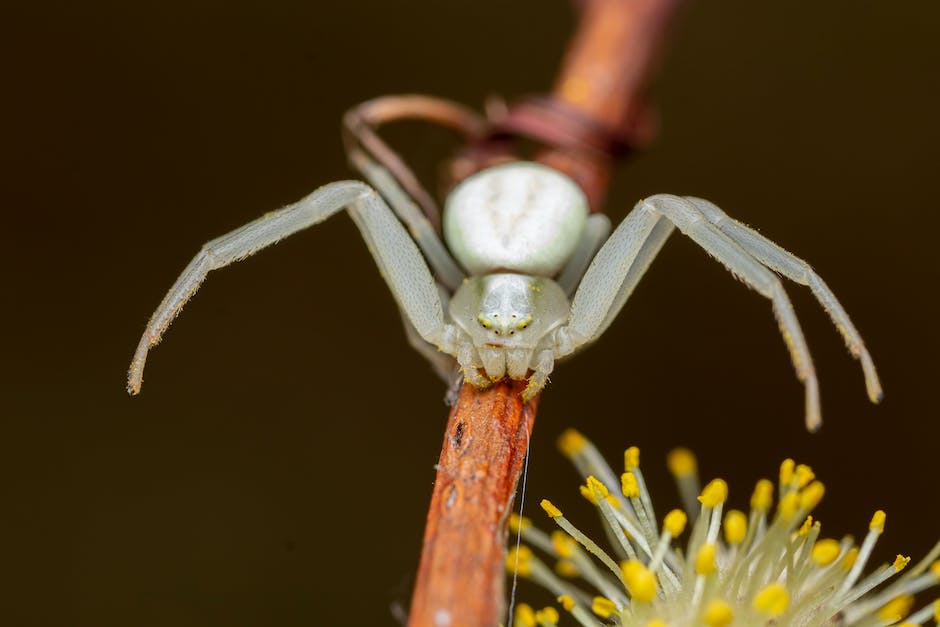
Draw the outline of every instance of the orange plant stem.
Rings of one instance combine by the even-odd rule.
[[[538,398],[525,405],[520,396],[526,382],[504,380],[483,391],[465,383],[449,418],[439,463],[424,537],[422,553],[408,625],[412,627],[493,627],[503,620],[504,555],[506,540],[506,525],[534,423]]]

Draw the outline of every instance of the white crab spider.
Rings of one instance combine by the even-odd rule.
[[[557,359],[571,355],[600,336],[616,316],[675,226],[752,288],[771,300],[798,377],[805,385],[806,426],[814,430],[821,422],[818,385],[808,347],[777,273],[809,287],[835,323],[853,355],[861,361],[869,397],[876,403],[882,392],[873,362],[860,336],[839,302],[809,265],[751,229],[727,217],[716,205],[702,199],[661,194],[641,200],[611,235],[609,219],[600,214],[590,214],[584,194],[571,179],[539,163],[516,162],[481,171],[454,188],[444,209],[444,245],[423,214],[384,169],[370,160],[353,156],[354,162],[384,197],[362,182],[348,181],[327,184],[303,199],[207,243],[180,276],[149,321],[130,366],[127,389],[134,395],[140,390],[146,355],[210,271],[227,265],[348,208],[401,309],[410,341],[443,373],[451,372],[454,357],[465,380],[480,388],[504,377],[529,380],[523,395],[528,400],[544,387]]]

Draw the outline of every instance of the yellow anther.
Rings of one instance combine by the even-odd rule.
[[[847,551],[841,562],[841,566],[845,571],[851,570],[855,563],[857,559],[859,551],[858,547],[853,547]]]
[[[574,563],[569,560],[559,560],[555,565],[554,569],[556,574],[564,578],[573,579],[580,576],[580,572]]]
[[[688,449],[679,447],[672,450],[667,457],[667,464],[670,472],[677,478],[687,477],[697,473],[697,461],[695,455]]]
[[[664,529],[674,538],[681,535],[687,523],[687,515],[681,510],[677,509],[673,509],[664,517]]]
[[[580,494],[593,505],[598,505],[598,501],[594,493],[590,489],[587,485],[580,485],[579,488]]]
[[[517,572],[521,577],[528,577],[531,573],[531,565],[533,558],[532,550],[524,545],[517,547],[513,547],[507,552],[506,561],[506,566],[509,573]]]
[[[732,608],[726,601],[719,599],[714,599],[707,604],[703,617],[703,621],[710,627],[724,627],[730,624],[734,619]]]
[[[936,579],[940,580],[940,560],[934,561],[931,565],[929,569],[931,573]]]
[[[873,516],[870,522],[869,529],[879,534],[883,533],[886,519],[886,515],[884,511],[878,509]]]
[[[624,459],[625,470],[631,471],[639,466],[640,451],[638,447],[633,446],[625,450]]]
[[[795,515],[799,508],[800,500],[799,494],[795,492],[786,493],[778,505],[778,513],[783,520],[790,520]]]
[[[632,472],[624,472],[621,477],[621,481],[622,493],[629,498],[638,498],[640,494],[638,483],[635,476]]]
[[[759,611],[774,617],[783,613],[787,608],[789,604],[789,595],[785,587],[777,582],[763,587],[755,596],[753,602],[753,607]]]
[[[654,574],[640,562],[637,560],[627,560],[621,564],[621,572],[628,591],[635,602],[648,603],[652,601],[656,596],[657,590],[657,582]]]
[[[811,552],[811,556],[815,563],[820,566],[828,566],[839,556],[841,549],[839,542],[833,539],[823,539],[816,542],[813,547]]]
[[[895,572],[899,572],[905,568],[909,563],[911,559],[908,555],[908,557],[898,554],[893,564]]]
[[[521,602],[516,608],[514,615],[514,624],[520,627],[537,627],[535,612],[530,605]]]
[[[815,474],[809,465],[800,464],[795,467],[795,473],[798,487],[803,488],[809,484],[815,478]]]
[[[798,531],[798,535],[803,537],[807,536],[812,528],[813,524],[813,520],[812,516],[808,516],[802,524]]]
[[[715,557],[716,555],[716,547],[715,543],[706,543],[701,546],[696,554],[695,563],[695,569],[697,574],[702,575],[709,575],[714,573],[717,569]]]
[[[511,513],[509,520],[509,528],[512,533],[516,534],[527,528],[532,524],[530,519],[517,515],[519,514]]]
[[[824,484],[818,481],[814,481],[800,492],[800,509],[805,512],[810,511],[816,507],[821,500],[825,492]]]
[[[560,618],[557,610],[554,607],[548,606],[537,612],[536,613],[535,617],[538,624],[544,626],[556,626]]]
[[[562,517],[562,512],[556,507],[547,499],[543,499],[540,504],[542,508],[550,518],[557,518]]]
[[[605,485],[593,476],[588,476],[586,482],[587,487],[599,498],[607,498],[609,495],[609,491]]]
[[[940,624],[940,599],[934,601],[934,614],[933,616],[936,623]]]
[[[572,597],[568,595],[562,595],[557,598],[557,600],[562,606],[566,611],[571,612],[575,605],[575,603]]]
[[[587,439],[581,433],[574,429],[566,429],[559,437],[557,441],[557,445],[561,452],[567,457],[571,457],[581,452],[587,444]]]
[[[725,541],[730,545],[735,545],[741,543],[746,536],[747,530],[747,516],[742,512],[738,510],[729,510],[725,516],[723,524],[723,529]]]
[[[789,487],[793,478],[795,467],[795,463],[793,459],[787,458],[781,464],[779,472],[779,483],[781,487],[785,488]]]
[[[613,601],[601,596],[597,596],[593,598],[592,606],[592,610],[594,613],[602,618],[606,619],[616,614],[617,608]]]
[[[914,602],[914,596],[909,594],[906,594],[895,597],[879,609],[877,613],[878,618],[887,622],[897,622],[904,618],[909,614]]]
[[[704,488],[698,499],[704,506],[712,508],[716,507],[726,501],[728,493],[728,487],[725,481],[721,479],[714,479]]]
[[[771,481],[764,479],[760,479],[757,483],[753,492],[750,503],[752,509],[756,511],[765,513],[769,511],[773,501],[773,495],[774,487]]]
[[[559,530],[555,530],[551,535],[551,542],[553,547],[560,558],[571,558],[574,552],[577,543],[569,536],[565,533]]]

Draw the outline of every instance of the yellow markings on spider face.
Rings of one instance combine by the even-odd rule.
[[[703,621],[710,627],[725,627],[733,621],[734,615],[731,606],[726,601],[719,599],[714,599],[707,604],[703,617]]]
[[[674,538],[675,538],[681,535],[685,528],[687,523],[687,516],[684,511],[677,509],[673,509],[664,517],[664,529]]]
[[[886,519],[886,513],[882,510],[877,510],[873,516],[870,522],[869,529],[879,534],[883,533],[885,525]]]
[[[789,595],[785,587],[777,582],[763,587],[755,596],[753,600],[753,608],[772,617],[778,616],[786,610],[789,604]]]
[[[478,322],[486,329],[491,329],[493,325],[491,320],[485,316],[481,312],[477,317]]]
[[[895,597],[879,609],[877,613],[878,618],[887,622],[896,622],[901,620],[909,614],[914,602],[914,596],[909,594],[905,594]]]
[[[667,463],[670,473],[679,478],[691,476],[697,473],[697,461],[695,456],[689,449],[680,447],[672,450],[667,457]]]
[[[628,591],[635,602],[645,603],[649,603],[656,597],[657,591],[657,583],[655,575],[638,560],[626,560],[621,565],[621,572]]]
[[[535,611],[527,604],[521,603],[518,604],[514,613],[514,623],[519,627],[537,627]]]
[[[531,526],[532,522],[529,518],[520,516],[515,513],[511,513],[509,520],[509,528],[512,533],[517,534]]]
[[[899,572],[905,568],[909,563],[911,559],[909,556],[905,556],[898,554],[896,558],[892,565],[895,570],[895,572]]]
[[[551,535],[551,542],[554,549],[560,558],[567,559],[573,556],[577,544],[574,539],[573,539],[561,530],[554,530]]]
[[[557,445],[560,451],[567,457],[571,457],[581,452],[587,444],[587,439],[581,433],[574,429],[566,429],[559,437],[557,441]]]
[[[522,545],[518,547],[513,547],[507,552],[506,559],[507,572],[516,573],[523,577],[529,577],[531,574],[531,566],[533,558],[533,553],[527,546]]]
[[[825,493],[825,485],[819,481],[814,481],[800,492],[800,509],[807,512],[812,510],[819,504]]]
[[[562,606],[566,611],[571,612],[575,605],[575,603],[572,597],[568,595],[562,595],[558,597],[557,596],[557,600]]]
[[[741,543],[746,536],[747,530],[747,516],[742,512],[738,510],[729,510],[725,516],[723,524],[723,529],[725,541],[730,545],[736,545]]]
[[[562,512],[547,499],[543,499],[540,504],[540,505],[549,517],[553,518],[557,518],[562,517]]]
[[[769,511],[773,501],[773,495],[774,487],[772,482],[766,479],[762,479],[757,482],[750,501],[751,508],[759,512],[765,513]]]
[[[626,471],[631,471],[639,466],[640,451],[638,447],[634,446],[625,450],[624,455],[624,465]]]
[[[614,616],[617,612],[617,608],[614,602],[602,596],[595,596],[592,602],[592,612],[604,619]]]
[[[725,481],[721,479],[714,479],[703,489],[701,494],[697,499],[706,507],[714,508],[723,503],[727,500],[728,492],[728,487]]]
[[[839,542],[833,539],[823,539],[816,542],[813,547],[811,552],[811,556],[814,562],[820,566],[828,566],[839,556],[841,549]]]
[[[622,493],[629,498],[638,498],[640,494],[639,486],[635,476],[632,472],[624,472],[621,477],[621,481]]]
[[[709,575],[715,573],[717,569],[716,558],[716,547],[715,543],[706,543],[701,546],[698,551],[695,558],[695,570],[698,575]]]

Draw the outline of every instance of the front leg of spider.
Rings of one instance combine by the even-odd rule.
[[[881,387],[871,359],[860,336],[833,294],[807,264],[746,227],[730,219],[714,205],[700,199],[661,194],[641,201],[617,229],[595,258],[585,275],[574,297],[570,322],[556,333],[556,342],[562,354],[572,352],[600,335],[623,305],[671,231],[672,224],[753,289],[770,300],[798,377],[805,385],[805,411],[807,428],[814,431],[822,424],[818,383],[809,350],[791,304],[774,270],[804,285],[809,285],[844,336],[853,354],[861,360],[870,398],[877,403],[881,395]]]
[[[144,365],[150,348],[158,343],[168,326],[199,287],[208,273],[242,259],[301,230],[317,224],[344,208],[348,208],[409,324],[424,341],[439,347],[452,332],[446,322],[438,288],[416,245],[390,208],[372,189],[358,181],[343,181],[324,186],[298,202],[276,211],[205,244],[176,281],[151,318],[140,341],[129,369],[127,388],[131,394],[139,393],[142,384]]]

